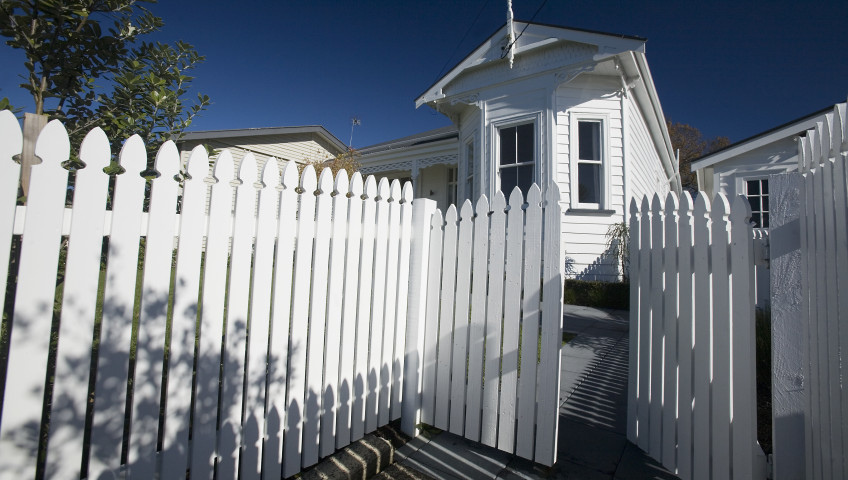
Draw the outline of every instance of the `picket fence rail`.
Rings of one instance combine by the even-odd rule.
[[[559,203],[531,189],[527,205],[517,189],[508,208],[500,195],[489,209],[482,198],[475,217],[449,208],[446,223],[431,200],[413,200],[411,185],[341,172],[334,180],[327,168],[319,176],[308,166],[300,176],[293,161],[279,172],[273,159],[259,165],[250,153],[237,166],[226,149],[211,165],[204,148],[195,148],[184,166],[173,142],[165,142],[156,155],[148,211],[144,213],[147,151],[138,135],[127,139],[117,159],[126,172],[116,176],[113,194],[103,169],[112,160],[108,140],[100,128],[91,131],[81,145],[72,208],[64,207],[68,172],[60,165],[69,158],[70,144],[62,123],[51,121],[39,136],[27,205],[15,206],[20,166],[11,159],[21,152],[22,138],[17,120],[7,110],[0,113],[0,277],[4,292],[14,291],[14,306],[4,321],[9,339],[0,423],[0,479],[35,477],[37,468],[48,478],[186,478],[255,478],[287,478],[386,423],[400,418],[403,431],[414,435],[421,421],[428,422],[434,380],[450,384],[449,394],[438,388],[438,397],[471,438],[494,431],[500,436],[498,447],[550,466],[555,461],[562,281],[559,266]],[[501,323],[523,331],[522,376],[517,375],[518,337],[493,336]],[[476,399],[484,387],[489,402],[475,421]],[[63,287],[57,297],[57,265],[65,258]],[[486,369],[464,372],[464,364],[479,366],[485,348]],[[438,352],[440,368],[433,378],[433,352]]]
[[[663,202],[656,194],[650,203],[646,196],[638,207],[634,198],[630,206],[630,230],[631,306],[629,395],[627,438],[683,479],[765,479],[765,458],[757,442],[754,317],[754,252],[750,205],[744,197],[737,197],[731,201],[722,195],[716,196],[711,207],[709,200],[700,194],[694,202],[687,192],[679,198],[671,192]]]

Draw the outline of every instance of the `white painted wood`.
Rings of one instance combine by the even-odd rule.
[[[664,331],[664,369],[662,425],[662,463],[670,471],[676,471],[677,424],[678,362],[678,324],[679,318],[678,309],[679,295],[677,274],[679,270],[677,263],[678,248],[678,222],[677,213],[679,206],[676,194],[672,192],[666,196],[664,207],[664,234],[663,263],[665,286],[663,293]]]
[[[127,459],[130,475],[139,478],[153,478],[157,460],[157,443],[164,353],[173,251],[174,247],[176,206],[178,185],[174,178],[180,167],[179,154],[173,142],[167,142],[159,148],[154,165],[160,175],[151,182],[149,221],[144,260],[144,278],[142,286],[136,353],[135,373],[133,377],[132,414]]]
[[[640,243],[639,298],[640,304],[638,330],[638,366],[639,370],[638,377],[637,435],[637,444],[644,452],[649,449],[650,396],[651,340],[650,330],[651,322],[651,217],[648,196],[643,196],[641,203]]]
[[[109,142],[104,132],[98,127],[87,134],[80,148],[80,159],[87,165],[76,174],[73,217],[68,247],[59,338],[57,345],[46,469],[58,477],[79,477],[83,446],[85,414],[87,408],[89,376],[103,234],[103,219],[105,211],[108,177],[102,170],[111,160]]]
[[[376,197],[374,201],[376,205],[373,263],[373,272],[370,289],[371,295],[371,329],[369,349],[368,353],[369,359],[366,403],[365,428],[365,433],[369,433],[378,427],[379,414],[378,409],[382,386],[380,382],[383,368],[382,353],[384,331],[385,311],[386,271],[386,257],[388,244],[389,190],[389,184],[387,178],[381,178],[378,184]]]
[[[436,398],[437,361],[438,341],[439,303],[441,283],[441,270],[443,235],[444,224],[440,210],[436,209],[431,216],[429,224],[429,241],[430,251],[427,269],[428,273],[426,289],[425,330],[422,383],[422,406],[421,421],[426,424],[435,425]]]
[[[518,391],[516,448],[516,455],[526,458],[533,458],[536,422],[537,390],[537,361],[539,350],[540,295],[542,252],[542,225],[541,192],[534,182],[527,193],[527,205],[525,211],[523,277],[523,289],[521,331],[521,358]],[[543,379],[551,371],[542,371]]]
[[[818,333],[814,319],[815,311],[814,290],[815,286],[814,225],[813,177],[806,173],[802,186],[801,238],[802,264],[805,268],[801,271],[802,297],[802,312],[806,312],[805,333],[809,355],[805,367],[809,380],[806,387],[808,398],[805,414],[810,420],[809,426],[805,430],[806,443],[807,473],[807,478],[821,478],[821,450],[819,449],[820,439],[818,432],[820,410],[818,404],[819,371],[817,362],[818,356]],[[809,158],[805,153],[805,159]]]
[[[561,377],[561,351],[563,304],[563,287],[561,269],[560,249],[562,244],[559,225],[561,217],[559,190],[549,185],[546,189],[544,200],[543,253],[543,279],[540,364],[539,364],[538,409],[536,419],[536,438],[535,461],[547,466],[551,466],[557,461],[557,452],[559,400]],[[555,372],[555,382],[546,372]]]
[[[848,243],[848,185],[846,185],[848,153],[836,153],[833,171],[833,192],[835,215],[835,236],[834,247],[836,260],[835,264],[837,272],[848,272],[848,252],[845,247]],[[838,149],[844,152],[848,152],[848,145],[844,145],[848,138],[842,137],[842,130],[845,126],[846,105],[841,103],[839,110],[834,112],[834,118],[840,120],[834,124],[835,132],[839,132],[839,136],[834,139],[834,149]],[[842,428],[842,453],[843,466],[842,475],[844,479],[848,475],[848,440],[845,436],[846,432]],[[848,329],[840,320],[838,333],[840,353],[848,347]],[[843,421],[848,418],[848,388],[842,387],[840,394],[841,417]],[[838,312],[848,312],[848,296],[837,294]],[[848,288],[848,283],[843,275],[837,275],[836,291],[841,292]],[[848,366],[842,358],[840,367],[843,377]]]
[[[731,478],[730,465],[730,430],[731,418],[730,399],[731,391],[730,378],[732,374],[730,367],[731,340],[730,329],[732,325],[730,303],[730,268],[728,264],[728,214],[730,209],[727,199],[722,195],[716,195],[712,206],[711,217],[712,224],[711,238],[712,288],[713,292],[712,339],[712,361],[711,436],[712,478]]]
[[[345,263],[345,247],[348,218],[348,202],[349,181],[346,169],[340,169],[334,181],[332,196],[332,217],[330,246],[328,250],[329,258],[327,292],[327,318],[322,399],[323,410],[321,418],[321,457],[327,456],[335,451],[337,426],[336,419],[340,402],[339,393],[339,366],[342,347],[342,302],[344,297]],[[346,363],[349,359],[345,358],[341,360]]]
[[[307,369],[307,383],[303,437],[303,449],[302,466],[306,467],[317,463],[319,456],[320,422],[322,414],[323,380],[326,326],[328,255],[331,233],[332,197],[332,173],[330,169],[325,168],[319,178],[315,214],[315,236],[312,272],[312,284],[309,314],[309,331]],[[305,188],[302,197],[310,195],[316,189],[310,190]]]
[[[117,475],[120,470],[129,357],[140,238],[142,209],[145,181],[139,174],[145,169],[147,160],[144,142],[135,134],[125,142],[120,153],[120,164],[126,171],[117,176],[112,211],[114,219],[111,225],[103,312],[99,342],[97,371],[89,464],[89,478],[98,478],[102,475]]]
[[[279,175],[275,161],[270,160],[263,163],[256,183],[249,186],[255,188],[258,204],[255,232],[251,303],[249,324],[247,334],[247,362],[245,368],[246,383],[245,398],[245,417],[255,420],[257,424],[256,432],[246,428],[243,443],[243,455],[244,461],[241,467],[241,479],[259,479],[262,468],[262,449],[265,438],[266,375],[268,359],[269,337],[273,272],[274,244],[277,231],[277,213],[279,193],[273,184],[268,186],[265,182],[275,182]]]
[[[225,353],[223,359],[221,405],[221,415],[218,451],[220,456],[217,472],[217,478],[232,479],[237,478],[239,468],[242,440],[243,389],[245,372],[246,330],[248,326],[249,290],[244,288],[232,288],[250,284],[253,239],[256,229],[255,215],[256,201],[256,191],[253,185],[257,180],[257,169],[255,157],[249,153],[239,165],[238,178],[240,182],[236,190],[230,264],[225,342]]]
[[[198,146],[192,153],[184,169],[188,174],[182,189],[179,240],[174,287],[174,302],[167,375],[165,412],[160,478],[183,478],[188,466],[189,426],[192,390],[186,387],[193,383],[195,336],[199,307],[198,300],[201,270],[201,259],[206,219],[204,214],[207,186],[203,181],[208,169],[208,157],[204,148]]]
[[[404,362],[404,373],[401,427],[403,432],[411,436],[417,435],[418,431],[417,425],[423,421],[423,407],[425,351],[427,296],[427,281],[430,274],[428,262],[431,258],[430,229],[436,206],[434,201],[426,199],[417,199],[412,202],[412,221],[409,278],[409,300],[407,304],[406,339],[406,346]],[[411,194],[411,184],[407,183],[404,188],[404,198]]]
[[[312,193],[317,189],[317,179],[313,166],[305,166],[300,179],[300,187],[303,193],[299,195],[298,219],[295,255],[289,357],[289,369],[287,395],[286,425],[283,445],[284,455],[283,476],[288,477],[300,471],[302,464],[302,454],[306,442],[303,438],[307,381],[306,376],[308,332],[309,328],[309,303],[299,299],[309,298],[310,283],[313,255],[313,241],[315,234],[315,197]]]
[[[651,310],[650,333],[651,342],[650,387],[649,453],[653,458],[662,459],[662,413],[663,391],[663,339],[665,317],[663,301],[664,282],[663,273],[663,251],[664,221],[662,207],[659,197],[656,193],[652,198],[651,205],[651,264],[650,268],[651,276]]]
[[[695,325],[693,387],[694,396],[693,419],[693,478],[698,480],[710,477],[710,382],[712,334],[711,330],[712,298],[709,262],[710,234],[711,225],[708,218],[710,206],[705,195],[699,195],[695,202],[693,218],[694,266],[695,273],[693,281],[695,294],[694,299]]]
[[[693,201],[688,192],[683,192],[680,198],[678,217],[678,282],[679,301],[678,342],[678,421],[677,474],[684,480],[693,478],[692,466],[693,424],[692,410],[693,400],[693,340],[694,336],[693,285]]]
[[[376,207],[377,185],[374,176],[368,176],[365,182],[362,209],[362,216],[359,282],[359,301],[358,306],[354,390],[354,399],[352,415],[351,441],[359,440],[365,434],[366,402],[369,385],[369,360],[370,330],[372,323],[372,312],[371,307],[374,252],[376,220]]]
[[[284,433],[288,424],[287,405],[287,381],[290,377],[289,364],[292,294],[293,272],[298,201],[296,190],[298,183],[297,167],[290,161],[281,172],[279,184],[272,187],[280,191],[279,204],[279,220],[277,224],[277,243],[276,248],[272,315],[269,335],[268,388],[268,401],[269,411],[266,422],[263,474],[266,478],[276,478],[281,477],[283,462]],[[278,424],[274,425],[274,419],[278,419]]]
[[[629,265],[631,274],[630,279],[630,307],[628,339],[629,341],[628,362],[627,438],[630,442],[637,443],[637,408],[639,396],[638,388],[640,371],[639,360],[639,326],[642,319],[639,314],[640,310],[641,286],[640,282],[641,274],[641,256],[640,252],[641,246],[640,220],[639,209],[635,198],[631,198],[629,209],[630,214],[629,221]]]
[[[20,165],[12,159],[14,155],[21,154],[23,146],[23,138],[20,125],[11,110],[1,110],[0,115],[0,156],[0,286],[5,293],[6,289],[13,228],[16,217],[16,202],[20,173]]]
[[[393,389],[392,374],[394,361],[395,333],[397,318],[397,302],[396,287],[398,283],[398,258],[400,235],[400,182],[394,179],[389,185],[388,212],[388,240],[386,254],[385,290],[384,297],[384,321],[382,351],[382,357],[379,376],[380,386],[378,401],[378,426],[389,424],[391,413],[391,397]]]
[[[404,387],[407,332],[406,332],[408,320],[407,314],[413,282],[410,278],[413,218],[413,188],[411,182],[405,182],[401,190],[400,205],[400,228],[398,260],[396,320],[396,326],[394,352],[392,371],[391,420],[396,420],[402,417],[402,413],[404,398]],[[417,391],[411,395],[411,399],[418,395]]]
[[[501,362],[503,301],[506,236],[506,203],[502,192],[496,192],[490,207],[492,211],[490,218],[490,239],[488,263],[489,267],[489,284],[487,304],[483,402],[483,413],[481,437],[482,443],[493,447],[497,445]]]
[[[441,283],[438,338],[437,365],[435,400],[435,426],[440,429],[449,430],[449,420],[451,393],[450,389],[452,333],[456,278],[457,214],[455,205],[449,205],[445,216],[444,235],[442,252]]]
[[[454,301],[453,331],[451,384],[450,391],[450,413],[449,428],[451,432],[460,435],[464,434],[466,401],[467,367],[470,312],[471,262],[473,254],[472,247],[472,237],[473,225],[472,221],[473,209],[470,201],[466,199],[461,208],[458,238],[456,248],[457,256],[456,279],[456,295]]]
[[[498,449],[512,453],[515,448],[516,404],[517,396],[518,345],[520,330],[520,297],[524,215],[521,207],[524,201],[521,191],[516,187],[510,194],[507,218],[506,258],[505,262],[503,339],[501,385],[501,398],[499,412]]]
[[[471,298],[470,302],[471,316],[469,331],[468,378],[466,404],[465,437],[475,442],[480,441],[480,436],[482,405],[482,397],[485,336],[487,280],[489,236],[488,200],[484,194],[477,200],[473,222],[473,256]]]
[[[230,184],[233,179],[234,168],[230,151],[222,151],[215,162],[211,180],[216,179],[217,183],[213,184],[210,197],[203,284],[203,293],[198,344],[196,382],[191,455],[191,478],[212,479],[216,457],[217,421],[220,367],[227,282],[228,249],[232,232],[232,200],[234,192]]]
[[[360,269],[360,244],[362,225],[362,203],[363,184],[361,175],[356,171],[352,176],[348,187],[349,197],[348,202],[346,247],[342,330],[341,337],[339,389],[339,410],[337,418],[337,448],[342,448],[350,443],[352,423],[351,413],[355,394],[355,369],[356,363],[355,359],[357,340],[357,315],[358,281]]]
[[[831,405],[828,390],[830,376],[828,358],[836,353],[829,351],[827,316],[826,304],[827,300],[826,265],[829,260],[826,256],[825,245],[824,214],[824,200],[823,178],[819,164],[820,154],[820,144],[817,129],[815,138],[811,139],[813,146],[813,157],[815,164],[812,170],[813,184],[813,209],[815,261],[815,270],[811,280],[815,278],[815,304],[815,315],[811,314],[811,319],[814,319],[818,333],[818,363],[820,380],[818,394],[820,415],[825,419],[829,419],[831,415]],[[832,440],[831,431],[832,425],[826,420],[820,423],[818,429],[820,436],[820,450],[822,458],[822,478],[832,478]]]
[[[12,330],[10,336],[3,411],[0,420],[0,451],[4,452],[0,461],[0,470],[6,478],[19,478],[34,477],[37,462],[38,442],[21,442],[17,439],[24,433],[30,438],[38,438],[41,421],[44,390],[44,382],[51,331],[54,289],[59,254],[67,172],[60,164],[69,158],[70,147],[66,131],[61,123],[54,120],[47,125],[39,136],[36,146],[36,155],[42,159],[41,164],[33,166],[28,200],[28,213],[22,242],[14,310],[11,319]]]
[[[731,248],[729,263],[732,275],[732,330],[731,347],[732,401],[731,410],[733,426],[732,433],[732,469],[734,478],[755,478],[756,474],[754,467],[756,449],[758,449],[756,435],[757,430],[756,409],[756,350],[754,305],[752,301],[754,290],[753,249],[753,232],[749,222],[751,213],[749,203],[746,198],[739,196],[733,200],[730,218],[731,226],[730,236]]]

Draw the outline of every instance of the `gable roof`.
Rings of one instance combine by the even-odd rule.
[[[576,28],[521,21],[513,22],[517,38],[515,42],[515,55],[540,47],[563,41],[594,45],[598,47],[599,55],[596,61],[628,50],[644,52],[645,39],[640,37],[608,33]],[[424,91],[416,100],[416,109],[424,104],[444,97],[443,90],[448,84],[463,72],[481,65],[504,58],[502,53],[508,26],[504,24],[447,73]]]
[[[347,146],[325,128],[319,125],[303,126],[275,127],[218,130],[198,131],[185,133],[180,139],[178,143],[231,138],[269,136],[295,135],[302,134],[313,134],[318,136],[337,149],[339,154],[347,150]]]
[[[816,123],[825,115],[833,110],[833,105],[820,110],[777,126],[755,135],[736,142],[721,149],[693,160],[690,168],[694,171],[709,167],[721,162],[791,136],[805,136],[807,130],[815,127]]]

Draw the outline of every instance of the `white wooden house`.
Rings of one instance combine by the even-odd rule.
[[[645,57],[645,39],[636,37],[515,21],[512,34],[508,25],[499,29],[456,66],[416,98],[416,107],[426,105],[449,117],[454,126],[361,149],[364,172],[414,180],[417,195],[436,199],[442,207],[501,190],[508,194],[516,185],[525,190],[533,181],[545,188],[554,183],[561,191],[564,258],[576,279],[615,280],[620,274],[606,247],[608,226],[626,220],[625,209],[631,199],[680,189],[676,163],[657,93]],[[516,38],[512,62],[509,57],[511,38]]]

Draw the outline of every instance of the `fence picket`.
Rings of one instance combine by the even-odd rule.
[[[388,234],[387,253],[386,257],[384,323],[382,343],[382,359],[379,373],[380,387],[378,401],[378,426],[389,424],[391,413],[392,375],[395,341],[395,327],[398,321],[397,312],[397,305],[398,297],[393,293],[398,283],[398,254],[400,234],[400,229],[394,227],[400,225],[400,182],[394,179],[389,185],[388,210]]]
[[[3,453],[0,463],[0,471],[18,478],[35,477],[38,450],[38,442],[20,442],[17,437],[25,432],[27,437],[38,438],[40,429],[51,328],[56,270],[59,259],[67,172],[60,164],[69,158],[70,147],[66,131],[60,122],[54,120],[47,125],[39,136],[36,146],[36,154],[44,162],[33,166],[24,231],[22,242],[14,310],[11,322],[4,404],[0,421],[0,449]]]
[[[641,292],[642,288],[640,283],[641,267],[641,241],[639,209],[635,198],[631,198],[629,209],[629,249],[628,253],[630,273],[630,301],[628,369],[627,422],[627,439],[634,444],[638,442],[637,433],[637,408],[639,396],[638,392],[640,367],[639,362],[639,333]]]
[[[72,220],[67,256],[61,318],[57,348],[51,411],[46,470],[62,478],[79,477],[83,448],[85,412],[87,408],[89,377],[99,278],[108,177],[102,170],[111,160],[108,139],[103,131],[97,127],[84,138],[80,151],[80,158],[87,166],[77,171]]]
[[[341,348],[342,310],[343,289],[345,276],[344,271],[345,241],[349,201],[346,195],[349,189],[349,182],[346,170],[340,169],[335,178],[332,195],[332,209],[331,242],[329,249],[327,291],[327,321],[322,398],[323,411],[321,418],[321,456],[327,456],[335,450],[337,442],[335,436],[339,429],[336,420],[340,403],[339,378],[339,365]]]
[[[689,193],[684,191],[681,196],[678,217],[678,245],[679,291],[678,368],[679,373],[678,384],[678,428],[677,473],[684,480],[692,479],[693,420],[692,416],[693,394],[693,338],[694,331],[693,290],[693,227],[692,220],[693,202]]]
[[[341,373],[339,379],[339,397],[340,403],[337,424],[337,448],[342,448],[350,443],[353,421],[352,415],[356,392],[355,373],[356,364],[355,359],[357,340],[357,301],[358,297],[357,284],[360,269],[359,256],[362,225],[362,203],[363,185],[362,178],[358,171],[351,176],[348,188],[349,193],[347,218],[347,230],[343,308],[343,321],[341,337]]]
[[[804,324],[808,353],[810,361],[805,363],[805,370],[810,380],[805,387],[809,399],[805,408],[805,414],[810,420],[809,424],[805,431],[806,443],[807,472],[807,478],[821,478],[821,471],[822,459],[820,445],[821,439],[818,427],[820,420],[819,390],[820,378],[817,360],[819,359],[818,329],[815,320],[816,305],[814,300],[815,290],[815,249],[814,198],[813,179],[812,175],[807,174],[802,184],[802,211],[800,216],[801,230],[801,249],[803,253],[802,264],[807,268],[801,271],[802,291],[802,311],[808,315]],[[811,253],[814,258],[809,258]]]
[[[711,329],[712,301],[709,254],[711,236],[709,219],[710,205],[705,195],[699,195],[695,201],[693,220],[694,236],[694,248],[693,252],[695,273],[693,281],[694,295],[695,329],[693,368],[693,389],[695,398],[693,412],[693,477],[697,480],[710,478],[710,383],[712,334]]]
[[[712,329],[712,370],[711,425],[712,477],[716,479],[731,478],[730,459],[730,449],[731,445],[730,428],[732,419],[730,406],[731,392],[730,379],[732,375],[730,364],[731,340],[730,331],[731,325],[730,290],[732,286],[727,279],[731,279],[728,254],[729,235],[728,228],[728,214],[730,209],[726,197],[716,195],[711,213],[711,251],[713,304]]]
[[[653,458],[662,458],[662,413],[663,391],[663,353],[664,315],[663,292],[665,288],[663,274],[663,258],[664,222],[662,206],[658,195],[654,194],[651,203],[651,247],[652,251],[650,270],[651,274],[650,287],[651,297],[650,342],[651,348],[650,373],[649,452]]]
[[[207,188],[203,180],[208,171],[208,157],[204,148],[200,146],[193,150],[184,169],[189,174],[183,183],[178,250],[174,288],[174,302],[168,359],[166,392],[165,415],[162,450],[163,454],[160,478],[183,478],[188,467],[189,423],[192,390],[185,387],[193,382],[194,355],[201,270],[201,261],[205,223],[204,212]]]
[[[515,449],[516,408],[520,325],[520,311],[521,269],[523,257],[523,236],[524,216],[522,208],[524,201],[521,191],[517,187],[510,194],[507,218],[506,257],[505,264],[503,334],[501,386],[501,396],[499,416],[498,449],[512,453]]]
[[[457,245],[456,292],[453,322],[453,335],[452,354],[453,362],[451,375],[450,402],[451,407],[449,426],[451,432],[460,435],[464,434],[467,376],[467,358],[469,332],[471,273],[473,217],[473,210],[470,200],[466,200],[461,207],[459,229]]]
[[[835,263],[837,272],[848,272],[848,252],[845,247],[848,243],[848,187],[846,187],[846,161],[848,161],[848,153],[836,153],[833,171],[833,192],[835,215]],[[840,134],[839,141],[834,143],[834,149],[843,150],[841,133],[843,128],[841,120],[845,113],[846,104],[839,104],[840,110],[833,115],[841,122],[834,124]],[[848,439],[844,438],[845,433],[843,430],[842,449],[843,468],[842,473],[843,478],[848,477]],[[841,415],[842,420],[848,419],[848,388],[842,388],[840,397]],[[845,325],[839,324],[839,347],[841,352],[848,347],[848,329]],[[837,295],[838,310],[843,316],[848,310],[848,295]],[[836,291],[841,292],[848,288],[844,275],[837,275]],[[848,364],[843,360],[840,366],[843,377]]]
[[[489,234],[488,199],[482,195],[477,201],[475,211],[473,231],[473,254],[471,300],[471,317],[469,329],[469,339],[467,404],[465,426],[465,436],[473,441],[480,441],[480,435],[482,404],[482,387],[484,355],[486,309],[487,265],[489,242]]]
[[[373,200],[376,209],[375,218],[373,263],[373,272],[371,278],[371,333],[368,353],[369,357],[367,383],[365,427],[368,432],[372,431],[378,427],[378,411],[381,388],[380,381],[382,366],[382,353],[385,315],[386,267],[386,258],[388,242],[389,192],[389,184],[387,178],[381,178],[378,184],[376,196]]]
[[[489,295],[487,301],[485,354],[483,400],[483,415],[481,439],[482,443],[493,447],[497,445],[500,381],[504,280],[506,233],[506,203],[502,192],[497,191],[491,203],[489,255],[488,259],[489,271]]]
[[[16,210],[16,200],[18,192],[18,186],[20,175],[20,165],[13,160],[13,156],[19,154],[23,147],[23,138],[21,129],[17,119],[10,110],[1,110],[0,115],[0,138],[4,138],[0,145],[0,285],[1,291],[6,292],[8,272]]]
[[[438,339],[435,410],[435,426],[440,429],[449,430],[449,420],[451,393],[450,389],[452,332],[456,278],[457,213],[455,205],[449,205],[445,217],[444,234],[442,252],[441,302],[438,319]]]
[[[401,419],[402,411],[404,376],[404,369],[407,329],[407,312],[408,308],[411,282],[404,280],[410,278],[411,246],[412,242],[413,216],[412,206],[413,198],[413,188],[411,182],[405,182],[401,190],[400,207],[400,223],[401,227],[398,260],[396,324],[394,355],[392,366],[391,420]]]
[[[225,150],[218,155],[208,182],[217,178],[217,183],[212,185],[209,206],[209,216],[206,239],[202,303],[198,341],[195,402],[194,407],[191,456],[191,477],[212,480],[215,465],[219,380],[219,372],[221,359],[227,277],[228,249],[233,226],[231,212],[233,189],[230,184],[233,179],[234,167],[230,151]]]
[[[732,273],[732,342],[731,346],[732,396],[732,410],[733,424],[731,445],[733,478],[739,479],[756,478],[754,458],[757,447],[756,362],[756,349],[754,309],[750,299],[755,292],[753,261],[753,245],[751,241],[753,230],[750,223],[751,209],[747,199],[738,195],[733,201],[730,218],[731,230],[730,234],[731,248],[729,263]]]
[[[640,309],[638,327],[638,395],[637,418],[637,444],[643,451],[649,451],[650,442],[650,430],[649,426],[650,418],[651,358],[651,273],[651,214],[648,197],[643,197],[641,204],[640,250],[639,291],[640,295],[639,299]]]
[[[542,220],[541,193],[537,185],[532,184],[527,194],[527,206],[525,212],[523,278],[524,277],[521,328],[521,368],[518,389],[516,454],[524,458],[533,458],[534,451],[537,383],[537,359],[539,343],[540,303],[540,291],[535,284],[541,285]]]
[[[444,226],[441,211],[437,209],[432,216],[430,224],[430,252],[428,268],[426,311],[425,315],[425,334],[423,360],[422,386],[422,403],[421,422],[434,426],[436,407],[435,399],[438,356],[438,336],[439,300],[440,296],[443,231]]]
[[[246,330],[248,326],[249,290],[244,288],[228,288],[228,295],[224,358],[222,362],[221,412],[222,418],[219,437],[219,446],[220,462],[217,469],[218,479],[235,479],[238,475],[243,434],[241,421],[243,409],[245,366]],[[255,157],[248,152],[238,166],[238,179],[240,183],[236,188],[230,263],[230,276],[228,285],[250,285],[253,237],[256,230],[255,218],[257,169]]]
[[[662,426],[662,463],[670,471],[675,472],[677,466],[676,439],[678,414],[676,409],[678,389],[678,305],[679,299],[677,254],[679,250],[678,237],[679,226],[677,212],[679,208],[676,194],[672,192],[667,195],[664,207],[664,236],[663,263],[665,283],[663,308],[664,314],[664,370]]]
[[[138,135],[134,135],[125,142],[120,153],[120,164],[126,171],[116,177],[113,205],[106,280],[98,352],[98,360],[89,463],[89,478],[98,478],[107,472],[117,476],[121,463],[121,449],[124,434],[125,410],[135,290],[139,261],[139,248],[141,233],[142,204],[144,197],[145,179],[139,175],[145,168],[147,161],[144,143]]]

